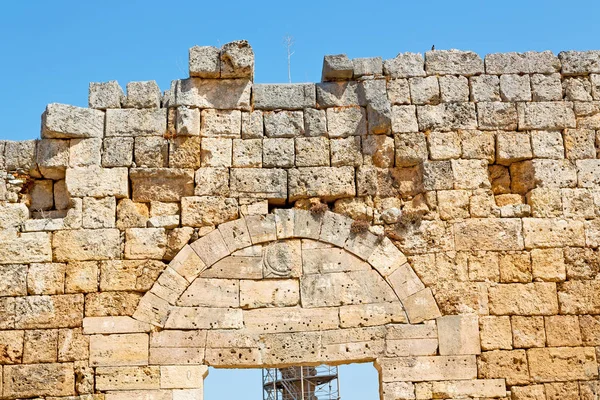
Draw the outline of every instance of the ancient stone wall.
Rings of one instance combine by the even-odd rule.
[[[390,60],[325,56],[322,84],[253,84],[254,53],[246,42],[232,42],[220,48],[195,47],[190,50],[190,78],[175,81],[163,95],[154,82],[129,82],[126,95],[116,82],[90,84],[89,109],[50,103],[43,115],[40,141],[0,142],[0,399],[73,397],[114,400],[200,400],[208,365],[225,368],[374,362],[379,371],[382,400],[484,398],[597,400],[599,395],[600,303],[600,130],[600,52],[518,53],[479,55],[457,50],[398,55]]]

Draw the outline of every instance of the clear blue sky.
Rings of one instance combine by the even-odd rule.
[[[194,45],[219,45],[237,39],[248,39],[256,52],[256,82],[287,82],[286,55],[282,40],[285,35],[293,35],[295,42],[292,69],[293,82],[319,81],[323,54],[346,53],[351,57],[381,56],[392,59],[399,51],[425,52],[435,43],[437,49],[459,48],[472,50],[482,54],[503,51],[586,49],[599,48],[600,26],[597,21],[600,10],[600,1],[584,0],[574,5],[553,0],[453,1],[330,1],[326,0],[284,1],[193,1],[181,0],[170,2],[150,0],[57,1],[2,1],[0,7],[0,74],[2,85],[0,100],[0,139],[20,140],[39,137],[40,116],[47,103],[56,102],[86,106],[89,81],[119,80],[123,88],[128,81],[156,80],[163,90],[169,87],[170,80],[187,76],[187,49]]]

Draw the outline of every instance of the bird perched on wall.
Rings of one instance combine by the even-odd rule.
[[[431,50],[434,51],[435,49],[435,45],[432,45]]]

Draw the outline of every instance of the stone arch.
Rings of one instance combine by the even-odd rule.
[[[379,236],[368,231],[352,232],[352,219],[332,212],[316,213],[299,209],[275,209],[272,214],[248,216],[221,224],[213,231],[183,248],[160,275],[149,292],[141,299],[133,318],[166,329],[207,329],[220,326],[216,323],[199,324],[176,322],[177,317],[191,320],[193,314],[203,309],[220,308],[213,315],[220,314],[220,321],[232,321],[225,328],[234,328],[244,325],[240,316],[241,308],[253,308],[249,305],[225,303],[219,307],[212,307],[201,301],[195,302],[190,291],[204,278],[233,278],[257,281],[265,279],[300,278],[307,267],[317,269],[311,272],[314,277],[303,280],[300,289],[304,295],[300,308],[336,307],[355,304],[400,303],[405,322],[416,324],[442,316],[430,289],[426,288],[410,266],[405,256],[387,237]],[[320,258],[328,254],[340,263],[348,263],[347,267],[333,268],[330,272],[341,274],[337,283],[343,286],[349,275],[361,275],[353,282],[347,282],[350,298],[343,299],[344,294],[336,292],[325,297],[322,289],[318,295],[310,296],[311,287],[315,290],[326,284],[320,276],[323,271],[309,265],[303,254],[308,253],[321,253]],[[237,261],[242,268],[245,262],[252,262],[253,271],[231,275],[227,270]],[[215,291],[227,294],[227,289],[222,287]],[[222,311],[235,308],[239,311]]]

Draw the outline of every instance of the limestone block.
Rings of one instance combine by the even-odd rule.
[[[391,130],[391,121],[392,119],[391,104],[386,96],[386,81],[382,79],[376,79],[363,81],[359,87],[360,95],[364,97],[367,104],[367,114],[368,130],[370,134],[389,134]]]
[[[191,246],[185,245],[178,254],[174,257],[169,266],[171,268],[180,275],[184,277],[190,284],[200,273],[206,269],[206,266]]]
[[[454,176],[454,189],[469,189],[490,188],[491,184],[488,172],[488,163],[484,160],[451,160],[453,176]]]
[[[426,77],[416,77],[408,79],[412,103],[420,105],[425,104],[438,104],[440,101],[440,89],[438,79],[436,76],[430,76]]]
[[[320,274],[336,272],[363,271],[372,269],[370,265],[342,249],[326,247],[325,248],[303,249],[302,254],[303,274]]]
[[[294,333],[266,334],[261,336],[261,350],[262,362],[269,365],[296,365],[303,360],[308,359],[320,359],[321,352],[320,349],[320,335],[316,332]]]
[[[136,203],[129,199],[123,199],[118,202],[116,210],[117,216],[116,226],[121,230],[132,227],[145,227],[149,218],[149,213],[148,206],[143,203]]]
[[[511,387],[511,398],[515,400],[542,400],[546,399],[546,397],[544,389],[544,385],[531,385],[527,386],[515,386]]]
[[[481,398],[501,398],[505,397],[507,393],[504,379],[481,379],[483,380],[463,381],[432,382],[432,392],[433,398]]]
[[[319,240],[330,243],[340,247],[343,247],[350,234],[352,221],[351,219],[332,212],[326,212],[323,216],[320,229]]]
[[[387,339],[385,352],[386,356],[402,357],[411,356],[433,356],[437,354],[438,345],[438,341],[436,338],[432,339],[424,338],[418,338],[416,339],[412,338],[410,339]]]
[[[138,81],[136,82],[129,82],[127,85],[127,97],[123,105],[124,108],[159,108],[161,103],[161,93],[160,89],[155,81]]]
[[[261,110],[274,110],[278,109],[297,110],[301,110],[307,107],[315,107],[315,84],[254,84],[252,88],[253,94],[253,104],[256,109]]]
[[[531,92],[531,87],[529,75],[505,74],[500,76],[500,94],[503,101],[511,102],[526,101],[531,101],[532,97]]]
[[[106,228],[115,228],[116,210],[116,202],[114,197],[107,197],[100,199],[96,199],[92,197],[85,197],[83,200],[83,228],[95,229]]]
[[[527,249],[538,248],[573,246],[580,247],[585,246],[584,225],[582,221],[555,219],[527,218],[523,220],[523,229],[525,240],[525,246]]]
[[[32,211],[33,211],[32,216],[34,216],[42,211],[53,209],[53,181],[49,180],[39,180],[33,182],[32,186],[28,194],[31,200],[29,206]],[[5,217],[10,220],[4,223],[8,223],[11,219],[15,217],[16,205],[12,203],[10,207],[2,207],[6,209],[11,207],[13,212]],[[30,213],[27,211],[25,218],[21,223],[26,221]],[[18,221],[14,221],[12,227]]]
[[[149,332],[151,329],[151,325],[134,319],[128,316],[114,316],[110,317],[85,317],[83,320],[83,331],[86,335],[101,334],[117,334]]]
[[[240,307],[244,309],[249,309],[269,307],[289,307],[298,305],[300,300],[300,294],[299,285],[297,280],[277,280],[267,281],[241,280],[239,290],[240,297],[239,302]]]
[[[587,102],[592,101],[591,87],[591,83],[588,77],[565,77],[563,82],[563,86],[564,96],[566,100]]]
[[[462,315],[454,315],[441,317],[436,320],[438,329],[439,341],[439,351],[440,355],[457,355],[480,354],[481,350],[479,334],[479,324],[477,315],[468,314]]]
[[[598,314],[600,307],[600,297],[597,295],[600,291],[600,286],[597,281],[584,281],[572,280],[559,284],[558,298],[561,314]]]
[[[534,129],[546,129],[550,130],[555,129],[576,128],[575,116],[572,107],[572,103],[568,102],[534,102],[532,103],[519,103],[517,106],[518,120],[518,126],[519,130]]]
[[[189,74],[191,77],[206,78],[219,78],[221,73],[220,56],[220,50],[215,47],[209,46],[194,46],[189,49]]]
[[[354,304],[363,304],[394,301],[397,298],[392,290],[376,271],[357,271],[323,274],[313,274],[304,276],[301,282],[301,296],[302,306],[306,308],[321,307],[329,307]]]
[[[226,279],[199,278],[195,279],[183,293],[177,302],[177,306],[188,307],[225,307],[236,308],[240,306],[240,285],[238,280]]]
[[[353,75],[355,78],[365,76],[370,76],[374,75],[377,76],[383,74],[383,62],[381,57],[371,57],[369,58],[355,58],[352,60],[353,66]]]
[[[169,154],[168,158],[169,162],[169,167],[174,168],[193,168],[195,169],[199,167],[201,162],[200,149],[201,139],[198,137],[183,136],[181,137],[176,137],[171,140],[169,144]]]
[[[531,139],[529,133],[511,132],[500,132],[497,136],[497,143],[496,162],[500,164],[507,165],[516,162],[532,158],[533,156],[531,145]]]
[[[16,364],[21,364],[23,357],[24,335],[24,331],[0,331],[0,361],[3,365]]]
[[[327,121],[327,133],[329,138],[339,138],[351,136],[359,136],[366,135],[367,131],[367,117],[364,108],[358,107],[335,107],[326,109]]]
[[[192,195],[194,190],[194,174],[193,170],[186,169],[164,168],[136,168],[130,170],[129,177],[132,183],[132,200],[138,202],[163,201],[179,201],[182,197]]]
[[[102,316],[111,316],[132,315],[136,309],[141,297],[142,297],[140,293],[130,292],[103,292],[99,293],[90,293],[86,295],[86,306],[85,317]]]
[[[201,144],[201,165],[204,167],[232,167],[232,140],[225,138],[203,138]]]
[[[600,182],[600,175],[599,171],[600,161],[596,160],[577,160],[576,163],[577,168],[578,180],[577,186],[585,188],[595,188]]]
[[[341,54],[337,55],[328,55],[324,56],[321,82],[342,80],[350,80],[353,75],[353,64],[346,54]]]
[[[373,165],[382,168],[388,168],[394,166],[395,151],[394,146],[394,139],[384,135],[370,135],[362,137],[363,165]]]
[[[139,321],[163,328],[172,309],[169,303],[165,300],[151,293],[146,293],[143,298],[139,300],[139,304],[136,302],[137,307],[126,314],[130,315],[132,314],[133,318]]]
[[[392,399],[399,400],[397,399],[407,400],[411,400],[415,399],[415,385],[410,382],[390,382],[388,383],[382,383],[381,385],[382,395],[385,400]]]
[[[407,262],[407,258],[396,246],[391,240],[385,237],[381,241],[380,240],[367,260],[372,267],[376,270],[384,277],[389,277],[401,266]]]
[[[128,167],[132,165],[133,160],[134,142],[134,138],[121,137],[107,138],[103,139],[102,167]]]
[[[477,118],[475,104],[471,103],[443,103],[439,105],[429,105],[417,106],[417,112],[418,126],[420,131],[433,130],[476,129],[477,127]]]
[[[78,327],[82,325],[84,296],[83,295],[75,294],[73,295],[37,296],[19,297],[15,299],[15,329],[21,329],[70,328]]]
[[[289,241],[272,243],[264,248],[263,259],[263,277],[271,279],[297,277],[301,275],[302,268],[301,251],[301,242],[298,240],[291,240]]]
[[[593,130],[583,129],[565,129],[564,134],[564,145],[566,158],[574,160],[595,158],[596,154],[595,143],[595,133]]]
[[[392,104],[396,105],[405,104],[410,104],[410,91],[407,79],[390,79],[387,83],[387,90],[388,98]]]
[[[319,238],[322,222],[322,214],[316,213],[310,211],[298,209],[299,210],[295,210],[294,217],[294,236],[301,238],[308,238],[316,240]]]
[[[423,56],[419,53],[410,53],[399,53],[395,58],[386,60],[384,62],[384,74],[389,76],[392,78],[404,78],[418,76],[424,76],[425,74]]]
[[[142,292],[148,291],[164,269],[164,264],[158,261],[142,260],[137,261],[129,260],[108,260],[100,263],[100,291],[124,291],[128,290]]]
[[[88,139],[74,139],[70,140],[69,155],[69,167],[85,166],[92,165],[101,165],[101,156],[102,138],[90,138]],[[39,145],[38,150],[39,152]]]
[[[102,82],[91,82],[89,85],[89,91],[88,100],[89,108],[104,110],[110,108],[120,108],[125,96],[123,91],[117,81],[113,80],[114,81]]]
[[[196,253],[208,268],[216,262],[230,254],[226,245],[219,231],[220,230],[214,230],[191,244],[190,246]]]
[[[51,139],[41,139],[37,144],[36,162],[42,175],[43,176],[48,179],[60,180],[64,177],[67,166],[69,166],[69,141],[65,140]]]
[[[596,216],[594,201],[592,193],[585,189],[561,189],[562,195],[563,213],[566,218],[580,219],[592,219]]]
[[[506,378],[506,385],[511,385],[526,384],[530,382],[528,367],[527,357],[524,350],[517,350],[509,351],[495,350],[497,351],[483,352],[477,361],[477,366],[479,374],[479,378],[485,379]]]
[[[90,335],[90,366],[100,367],[103,366],[123,366],[144,365],[148,365],[148,353],[149,339],[148,334],[141,333],[135,334]]]
[[[105,399],[110,400],[172,400],[174,391],[166,390],[137,390],[135,391],[115,391],[107,392],[104,396]],[[194,400],[193,399],[184,399],[187,400]]]
[[[506,316],[497,317],[493,316],[483,316],[479,318],[479,332],[481,339],[481,350],[511,350],[513,346],[513,342],[510,317]]]
[[[232,163],[233,167],[245,168],[243,167],[252,168],[261,168],[262,166],[263,140],[259,139],[233,139],[233,159]]]
[[[546,342],[548,347],[575,346],[582,346],[582,337],[578,317],[576,316],[556,315],[558,316],[549,316],[544,318],[545,320]]]
[[[121,258],[122,250],[122,242],[119,229],[96,229],[92,230],[84,229],[78,230],[68,230],[55,232],[53,236],[52,245],[55,260],[60,262],[71,261],[102,260],[117,259]]]
[[[376,326],[392,323],[407,323],[407,319],[401,303],[396,302],[389,302],[349,305],[339,307],[340,317],[340,327],[345,328]]]
[[[310,167],[329,166],[330,162],[330,152],[329,139],[322,137],[308,137],[304,138],[298,138],[294,139],[295,149],[295,165],[299,167]]]
[[[480,76],[473,76],[469,78],[469,82],[471,94],[471,100],[478,102],[495,102],[500,101],[500,92],[499,79],[497,76],[489,75],[482,75]]]
[[[15,171],[18,169],[22,169],[28,171],[34,168],[36,160],[36,152],[37,140],[29,140],[27,141],[6,141],[4,146],[5,166],[8,171]]]
[[[426,136],[419,132],[415,132],[411,133],[405,133],[394,135],[395,143],[395,165],[398,167],[408,167],[417,165],[427,160],[428,158],[428,151],[427,147]]]
[[[181,202],[182,216],[181,214],[182,225],[195,227],[214,226],[224,222],[238,218],[238,207],[236,199],[232,198],[225,198],[214,196],[199,196],[197,197],[182,197]]]
[[[251,332],[263,333],[296,332],[335,329],[339,327],[339,318],[337,309],[333,308],[303,308],[295,307],[293,308],[263,308],[251,310],[246,310],[243,312],[245,329]]]
[[[0,297],[0,311],[3,313],[4,317],[0,322],[0,328],[5,329],[14,329],[15,315],[16,317],[15,310],[15,297]]]
[[[222,110],[206,109],[201,111],[201,126],[200,135],[206,137],[237,138],[241,138],[241,111],[237,110]]]
[[[190,108],[183,106],[181,106],[176,109],[176,131],[178,136],[198,136],[200,133],[200,110],[196,108]]]
[[[425,356],[419,357],[381,358],[378,361],[382,382],[389,382],[402,380],[415,382],[443,380],[460,380],[475,379],[477,376],[477,369],[475,356]]]
[[[120,136],[134,137],[141,136],[163,136],[167,130],[167,120],[166,109],[109,109],[106,113],[106,131],[105,136],[109,137]]]
[[[579,384],[576,382],[565,382],[563,383],[547,383],[544,385],[548,399],[573,399],[580,398],[580,393]]]
[[[521,226],[521,221],[518,219],[487,219],[481,220],[474,219],[461,222],[454,225],[454,231],[456,243],[456,250],[519,250],[523,249],[523,234]]]
[[[29,217],[29,211],[26,204],[20,203],[4,203],[0,205],[0,229],[4,229],[15,228],[24,223]]]
[[[534,382],[550,382],[576,380],[589,380],[598,378],[598,370],[596,362],[596,355],[593,348],[564,348],[549,348],[531,349],[527,350],[530,373]]]
[[[225,196],[229,196],[229,169],[220,167],[218,168],[208,167],[204,167],[196,170],[195,175],[195,184],[194,194],[197,196],[217,196],[215,195]]]
[[[96,368],[96,390],[133,390],[156,389],[160,389],[160,367],[156,366],[116,366],[114,367],[100,367]]]
[[[9,398],[23,398],[41,396],[71,396],[75,395],[74,389],[75,385],[74,378],[74,371],[72,363],[48,363],[40,364],[4,366],[4,382],[3,395]],[[52,381],[51,385],[47,384]]]
[[[338,107],[357,106],[366,106],[366,100],[359,89],[359,83],[354,81],[347,82],[325,82],[316,84],[316,102],[320,108]]]
[[[566,271],[565,260],[562,249],[556,249],[550,248],[548,249],[534,249],[531,251],[532,271],[533,278],[537,280],[557,282],[562,281],[566,279]]]
[[[170,314],[165,325],[166,329],[241,329],[244,325],[242,314],[242,310],[238,309],[224,308],[196,307],[175,307]],[[249,328],[248,323],[245,327]]]
[[[354,178],[354,169],[351,167],[307,167],[290,170],[288,183],[289,189],[289,200],[294,201],[303,198],[320,197],[326,201],[330,201],[339,198],[348,197],[352,197],[356,194]]]
[[[289,168],[294,166],[295,158],[295,154],[294,139],[290,138],[266,138],[262,140],[262,158],[263,166],[267,168]]]
[[[55,263],[43,263],[45,264],[34,263],[29,266],[27,277],[27,291],[29,295],[36,295],[46,294],[50,295],[55,294],[64,294],[65,276],[65,264]]]
[[[532,97],[533,101],[545,102],[552,101],[558,101],[562,100],[563,92],[560,74],[556,73],[555,74],[547,75],[536,74],[531,76]]]
[[[73,197],[86,197],[84,196],[99,197],[114,196],[118,198],[127,197],[129,192],[128,177],[128,170],[125,168],[103,168],[96,166],[87,166],[89,167],[68,168],[66,172],[66,184],[69,195]]]
[[[62,104],[52,103],[47,105],[46,109],[42,116],[42,138],[59,138],[66,139],[77,138],[100,137],[104,136],[104,112],[97,110],[83,108]]]
[[[276,221],[274,215],[270,214],[271,215],[250,215],[245,218],[246,223],[252,244],[256,244],[260,243],[273,241],[277,240],[276,229]]]
[[[252,48],[246,40],[238,40],[226,44],[222,46],[220,56],[221,74],[221,78],[247,78],[252,80],[254,71],[254,54]]]
[[[482,102],[477,104],[478,128],[484,130],[494,130],[498,129],[507,130],[517,130],[517,110],[515,104],[511,103],[495,102]]]
[[[274,138],[291,138],[304,135],[304,122],[303,113],[300,111],[287,111],[264,112],[264,123],[265,135]]]
[[[45,330],[31,330],[25,331],[23,354],[23,363],[28,364],[51,362],[57,362],[58,344],[58,330]]]
[[[430,288],[427,288],[409,296],[402,300],[403,306],[404,306],[410,323],[415,324],[440,317],[441,314]]]
[[[221,79],[217,80],[194,78],[187,79],[176,81],[175,92],[175,102],[174,106],[184,106],[205,109],[211,108],[225,110],[231,109],[250,110],[250,96],[252,85],[252,81],[245,79]]]
[[[461,154],[460,139],[457,132],[432,132],[426,136],[429,147],[430,158],[433,160],[445,160],[460,157]]]
[[[23,296],[27,295],[27,274],[28,270],[27,265],[17,264],[10,264],[6,265],[0,265],[0,293],[4,296]]]
[[[561,131],[531,131],[531,137],[533,156],[537,158],[543,158],[560,159],[565,158],[565,150],[563,144],[563,139]]]
[[[327,124],[326,111],[312,108],[305,108],[304,111],[305,135],[309,137],[314,137],[326,135],[327,129]]]
[[[334,331],[324,332],[321,337],[320,357],[325,361],[335,362],[344,361],[348,362],[353,361],[363,361],[375,358],[382,355],[384,352],[385,344],[383,338],[386,330],[381,327],[370,327],[364,328],[357,328]]]
[[[189,389],[202,388],[203,382],[208,374],[208,367],[203,365],[201,366],[160,366],[161,380],[161,389]]]
[[[467,76],[481,74],[484,72],[484,62],[476,53],[468,51],[453,50],[429,51],[425,53],[425,67],[427,74],[434,75],[465,75]]]
[[[558,303],[556,293],[556,284],[549,282],[537,282],[526,284],[502,284],[489,288],[489,296],[490,314],[495,315],[552,315],[558,313]]]
[[[469,82],[467,78],[463,76],[455,76],[449,75],[439,77],[440,94],[441,102],[465,102],[469,101]]]

